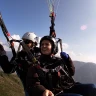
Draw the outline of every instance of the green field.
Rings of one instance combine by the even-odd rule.
[[[16,76],[18,75],[10,74],[12,75],[5,74],[2,72],[0,72],[0,96],[24,96],[24,93],[22,85],[18,77]]]

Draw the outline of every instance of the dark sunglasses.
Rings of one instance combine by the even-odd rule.
[[[24,40],[24,43],[27,44],[32,43],[32,41],[30,40]]]

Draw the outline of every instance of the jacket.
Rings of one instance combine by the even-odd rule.
[[[66,62],[61,58],[60,58],[53,56],[52,57],[48,56],[41,55],[39,59],[40,65],[39,64],[36,66],[31,66],[28,70],[26,81],[27,90],[29,95],[30,96],[42,96],[43,92],[47,89],[51,90],[54,94],[56,94],[61,91],[63,90],[64,92],[64,89],[69,88],[74,85],[74,80],[71,78],[74,74],[75,68],[72,62],[68,65],[68,64],[66,65],[70,68],[65,68],[66,64]],[[69,60],[70,62],[70,57]]]
[[[16,72],[23,84],[25,90],[26,86],[26,77],[28,69],[32,63],[31,62],[28,57],[26,52],[22,50],[18,53],[18,54],[16,58],[13,59],[13,57],[11,61],[9,61],[7,56],[6,55],[0,56],[0,63],[1,67],[5,73],[10,74],[16,71]],[[35,50],[31,50],[31,51],[34,56],[38,56],[39,52],[36,48]]]

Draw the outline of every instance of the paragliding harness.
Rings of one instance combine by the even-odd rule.
[[[44,66],[45,67],[41,68],[47,75],[48,84],[50,85],[50,89],[53,90],[54,93],[56,93],[65,89],[70,89],[73,85],[74,87],[74,83],[75,83],[73,78],[70,78],[72,77],[68,74],[68,70],[66,68],[65,64],[62,64],[65,66],[63,67],[60,65],[59,65],[54,68],[49,68],[51,69],[47,68],[48,66]],[[54,62],[54,65],[56,65],[60,63],[58,60],[61,58],[56,58],[56,62]],[[54,88],[54,84],[52,83],[57,82],[55,87],[57,88]],[[51,65],[53,64],[50,64],[49,63],[49,67]],[[48,65],[48,64],[45,64],[43,65]],[[62,63],[64,63],[63,60]]]

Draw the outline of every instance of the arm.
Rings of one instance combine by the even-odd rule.
[[[12,65],[8,59],[7,54],[6,56],[6,52],[1,44],[0,45],[0,65],[3,70],[5,73],[9,73],[14,72],[13,69],[14,65]]]
[[[72,77],[75,73],[75,67],[72,60],[69,55],[64,52],[61,52],[60,54],[62,59],[63,59],[65,63],[70,74]]]
[[[0,57],[0,63],[2,70],[3,68],[4,73],[12,73],[16,70],[13,71],[13,67],[15,67],[11,64],[10,63],[8,60],[8,57],[5,55],[1,56]]]
[[[26,85],[28,93],[30,96],[54,96],[52,92],[48,90],[42,85],[40,83],[39,76],[36,71],[37,70],[39,69],[36,69],[36,68],[32,66],[32,67],[29,68],[26,79]]]

